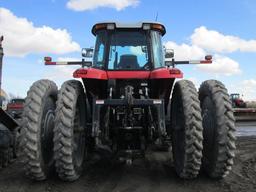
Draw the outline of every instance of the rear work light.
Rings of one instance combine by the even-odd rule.
[[[106,28],[106,24],[99,24],[95,26],[95,30],[105,29]]]
[[[85,69],[80,69],[75,72],[77,75],[86,75],[87,74],[87,70]]]
[[[93,30],[94,33],[97,31],[102,29],[113,30],[115,29],[115,24],[113,23],[102,23],[104,24],[99,24],[95,25],[94,29]]]
[[[175,68],[171,68],[169,72],[171,73],[169,74],[181,74],[181,71],[180,70]]]
[[[115,24],[107,24],[107,29],[110,30],[114,30],[115,28]]]
[[[151,28],[150,24],[144,24],[143,26],[143,30],[150,30]]]
[[[145,30],[151,30],[149,29],[160,31],[162,34],[163,36],[165,33],[166,32],[164,27],[162,26],[164,25],[158,24],[154,24],[156,23],[151,24],[147,23],[144,23],[142,27],[144,31]]]
[[[152,23],[151,28],[157,30],[164,31],[163,26],[159,24],[153,24]]]

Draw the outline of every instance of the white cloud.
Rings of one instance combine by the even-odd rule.
[[[216,54],[214,55],[213,56],[213,63],[211,64],[201,64],[196,66],[195,68],[200,71],[210,73],[214,75],[228,75],[226,76],[235,75],[241,73],[241,70],[238,62],[226,56]],[[169,41],[165,43],[165,47],[169,49],[174,49],[175,60],[203,60],[206,54],[207,55],[208,54],[206,50],[201,47],[197,45],[191,44],[193,45],[184,44],[184,43],[179,45],[174,42],[170,41]]]
[[[216,75],[225,75],[229,76],[231,75],[240,74],[241,72],[239,65],[239,63],[228,57],[219,55],[214,55],[213,58],[213,63],[211,64],[201,64],[196,66],[196,69],[205,72],[210,73]]]
[[[45,76],[46,77],[53,80],[64,79],[68,79],[72,78],[73,72],[79,67],[72,66],[68,66],[65,65],[61,66],[48,66],[51,67],[51,70],[46,73]]]
[[[239,37],[229,35],[225,35],[217,31],[212,30],[208,30],[205,26],[201,26],[201,27],[195,29],[193,34],[191,36],[191,40],[192,44],[208,50],[221,53],[226,52],[230,53],[231,52],[237,51],[246,52],[256,52],[256,39],[250,40],[246,40],[242,39]]]
[[[35,27],[34,24],[25,18],[18,17],[13,14],[10,10],[4,8],[0,8],[0,22],[1,20],[0,34],[4,35],[5,38],[4,42],[4,46],[5,54],[9,56],[24,56],[31,53],[47,53],[62,54],[76,51],[80,51],[80,47],[79,44],[73,41],[71,36],[66,29],[54,29],[50,27],[46,26],[39,27]]]
[[[244,96],[245,100],[252,100],[256,101],[256,79],[250,79],[248,80],[243,80],[241,84],[241,92]]]
[[[133,7],[138,5],[139,1],[140,0],[69,0],[67,3],[67,7],[70,9],[77,11],[81,11],[90,10],[96,9],[100,7],[104,7],[113,8],[119,11],[125,9],[126,7],[133,6]]]
[[[206,53],[203,49],[197,46],[193,45],[184,44],[179,45],[174,42],[170,41],[169,41],[165,43],[164,44],[167,49],[174,49],[174,56],[176,60],[186,60],[197,59],[201,59],[205,57]]]
[[[60,57],[56,59],[58,60],[56,61],[68,61],[66,62],[75,61],[80,61],[83,59],[81,58],[66,57]]]
[[[80,66],[68,66],[64,65],[62,66],[49,66],[50,69],[45,72],[43,76],[43,78],[49,79],[55,82],[58,86],[59,87],[61,86],[63,82],[68,80],[73,79],[73,74],[76,69],[80,68]]]
[[[71,65],[73,66],[49,66],[51,69],[44,73],[43,77],[44,79],[48,79],[53,81],[57,84],[58,88],[60,88],[62,84],[66,81],[73,79],[73,74],[76,70],[80,68],[82,66],[77,66]],[[82,80],[83,79],[79,78],[74,79],[82,82]]]

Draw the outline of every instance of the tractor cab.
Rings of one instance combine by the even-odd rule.
[[[126,24],[114,23],[100,23],[93,26],[92,32],[96,37],[96,42],[93,56],[92,67],[95,68],[107,70],[137,70],[147,71],[156,68],[165,67],[163,48],[161,38],[165,33],[165,29],[163,25],[159,23],[138,23],[130,25]],[[93,49],[86,49],[85,52],[88,51],[89,53]],[[85,56],[92,56],[92,54],[86,53]]]
[[[230,98],[233,100],[237,99],[241,99],[240,94],[236,93],[232,93],[234,94],[230,94]]]

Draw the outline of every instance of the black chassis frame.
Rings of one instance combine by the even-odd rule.
[[[13,145],[15,147],[14,135],[15,129],[19,126],[18,122],[14,119],[7,113],[1,108],[0,109],[0,124],[3,124],[4,126],[0,128],[0,148],[7,148],[10,146],[8,145]]]
[[[97,143],[97,139],[100,135],[100,121],[101,117],[100,116],[100,112],[102,107],[121,106],[132,106],[130,107],[139,106],[152,106],[156,108],[157,114],[157,122],[158,137],[162,137],[166,135],[165,111],[164,108],[164,100],[162,99],[134,99],[130,100],[123,98],[125,99],[104,99],[106,100],[100,99],[94,99],[93,102],[92,120],[93,124],[92,123],[91,137],[96,138],[96,145],[101,143]]]
[[[19,124],[11,115],[6,112],[1,108],[0,109],[0,123],[1,123],[6,126],[6,127],[12,131],[14,131],[15,128],[19,126]]]

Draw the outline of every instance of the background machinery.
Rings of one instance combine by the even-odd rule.
[[[21,119],[22,117],[23,110],[24,106],[25,100],[21,98],[15,98],[11,99],[9,103],[8,102],[6,112],[11,115],[14,119]]]
[[[13,161],[13,160],[17,155],[17,140],[19,132],[19,127],[17,121],[15,120],[7,113],[2,109],[2,98],[0,98],[0,169],[7,166],[7,165]],[[2,66],[3,56],[4,54],[2,45],[3,37],[2,35],[0,38],[0,89],[1,91],[2,73]]]
[[[236,121],[256,121],[256,101],[244,101],[240,96],[240,94],[236,93],[232,93],[234,94],[230,94],[230,100],[231,98],[233,108]]]
[[[246,107],[246,103],[244,101],[240,96],[240,94],[236,93],[232,93],[231,95],[230,93],[230,98],[232,102],[232,106],[235,108],[244,108]]]

